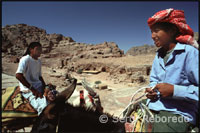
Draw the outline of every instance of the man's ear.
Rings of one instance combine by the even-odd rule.
[[[170,37],[172,42],[175,42],[176,40],[177,34],[175,30],[174,29],[170,29],[168,32],[168,33]]]
[[[180,33],[178,27],[174,26],[173,25],[169,31],[171,35],[175,38],[180,35]]]
[[[34,49],[33,48],[29,48],[30,53],[31,55],[31,53]]]

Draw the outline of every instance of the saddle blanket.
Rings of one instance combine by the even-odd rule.
[[[38,116],[37,112],[30,104],[27,99],[24,98],[21,93],[20,90],[19,86],[15,86],[17,87],[10,87],[6,88],[6,90],[2,95],[2,118],[9,118],[26,117],[36,117]]]

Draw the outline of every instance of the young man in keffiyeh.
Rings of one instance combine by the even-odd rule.
[[[157,52],[155,58],[153,62],[152,68],[150,76],[150,87],[156,86],[152,91],[149,87],[145,90],[148,92],[147,99],[149,109],[151,109],[157,119],[157,122],[155,118],[153,125],[152,132],[185,132],[191,129],[194,125],[199,126],[198,118],[197,116],[198,112],[199,90],[199,55],[198,44],[193,38],[194,33],[192,29],[187,25],[185,20],[184,11],[180,10],[175,10],[171,8],[169,9],[163,10],[156,13],[155,15],[148,19],[148,24],[151,30],[152,34],[152,38],[156,46],[161,48]]]

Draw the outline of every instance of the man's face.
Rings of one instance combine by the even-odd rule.
[[[42,48],[39,46],[37,46],[32,49],[31,50],[31,54],[36,60],[39,56],[40,58],[40,56],[42,52]]]
[[[51,102],[55,100],[55,96],[51,90],[49,89],[45,89],[44,94],[44,95],[47,99],[50,103]]]
[[[169,32],[164,31],[161,27],[157,26],[156,26],[151,29],[152,37],[153,41],[154,39],[154,44],[158,47],[165,47],[171,43],[172,37]]]

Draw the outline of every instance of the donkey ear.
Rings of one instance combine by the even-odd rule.
[[[73,78],[75,79],[72,79],[72,82],[66,89],[59,93],[58,94],[55,99],[55,101],[59,100],[58,101],[62,100],[60,101],[65,100],[65,101],[68,100],[73,93],[76,87],[77,79]]]

